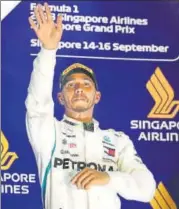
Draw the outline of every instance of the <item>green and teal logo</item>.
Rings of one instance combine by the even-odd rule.
[[[104,138],[104,141],[109,142],[111,142],[110,138],[108,136],[104,136],[103,140]]]

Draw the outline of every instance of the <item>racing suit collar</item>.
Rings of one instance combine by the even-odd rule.
[[[99,122],[93,118],[92,122],[90,123],[85,123],[69,117],[66,115],[64,115],[63,118],[63,122],[64,122],[68,124],[73,126],[77,126],[82,128],[88,131],[92,131],[92,132],[96,131],[99,126]]]

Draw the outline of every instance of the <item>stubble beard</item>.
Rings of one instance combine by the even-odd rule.
[[[88,105],[86,106],[88,107],[80,106],[79,106],[72,108],[73,111],[78,113],[82,113],[87,111],[91,109],[93,105],[93,102],[92,102]]]

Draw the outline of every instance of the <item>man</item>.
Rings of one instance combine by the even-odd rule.
[[[56,60],[56,53],[62,34],[62,19],[59,15],[56,24],[54,23],[47,3],[44,4],[45,11],[43,11],[42,6],[38,5],[35,9],[35,15],[37,20],[38,26],[29,18],[30,25],[42,43],[42,48],[34,62],[34,66],[28,91],[28,95],[26,101],[27,114],[26,119],[26,126],[30,142],[34,151],[38,167],[39,176],[42,190],[42,196],[45,209],[120,209],[120,200],[117,194],[129,200],[135,200],[145,202],[150,201],[154,194],[155,188],[155,181],[151,173],[137,155],[131,140],[124,133],[111,130],[101,130],[97,121],[93,119],[93,111],[94,107],[100,100],[101,95],[98,89],[97,82],[94,73],[90,68],[78,63],[72,65],[63,72],[60,79],[60,85],[61,91],[58,95],[59,101],[64,106],[65,110],[64,118],[60,121],[54,118],[52,94],[53,79]]]

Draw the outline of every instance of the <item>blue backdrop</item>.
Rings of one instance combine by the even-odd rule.
[[[64,31],[62,41],[67,48],[60,48],[57,53],[57,62],[54,81],[53,97],[55,102],[55,116],[61,120],[64,111],[57,101],[58,83],[60,72],[74,62],[80,62],[90,67],[96,72],[99,88],[102,94],[101,102],[95,107],[95,117],[100,123],[101,128],[107,129],[112,128],[119,131],[124,131],[133,141],[140,156],[153,173],[158,185],[161,181],[172,198],[169,204],[169,209],[175,209],[170,204],[179,205],[179,102],[179,3],[175,1],[163,1],[157,2],[153,1],[123,1],[119,2],[111,1],[84,2],[68,1],[61,2],[49,1],[54,17],[59,13],[63,14]],[[28,140],[25,127],[25,107],[24,102],[27,95],[27,88],[29,83],[33,60],[40,49],[35,35],[29,26],[28,17],[33,14],[33,8],[37,2],[22,2],[2,21],[2,114],[1,153],[1,174],[2,209],[19,209],[23,208],[30,209],[38,209],[42,208],[37,170],[34,155]],[[122,209],[148,209],[155,206],[151,204],[122,200]],[[149,124],[145,127],[138,126],[145,123]],[[155,104],[156,111],[151,112]],[[170,198],[164,197],[167,203]],[[167,96],[166,100],[162,92]]]

